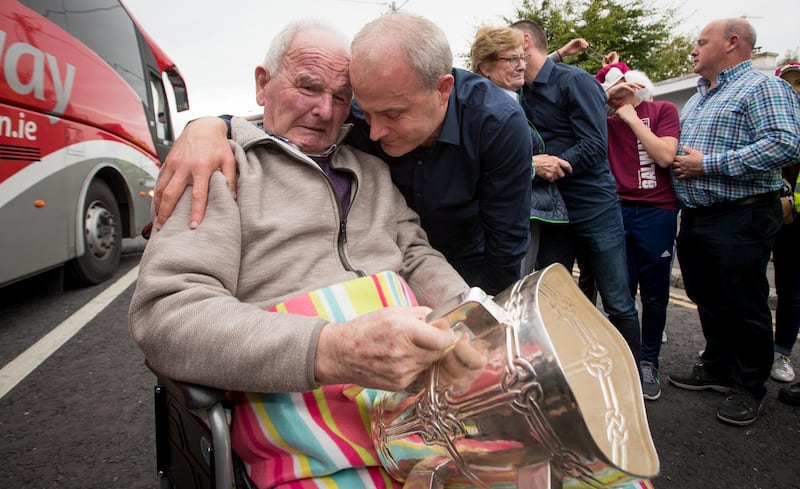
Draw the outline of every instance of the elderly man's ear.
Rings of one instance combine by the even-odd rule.
[[[256,86],[256,100],[259,106],[265,106],[265,96],[264,91],[266,86],[270,80],[270,75],[266,69],[262,66],[257,66],[254,73]]]

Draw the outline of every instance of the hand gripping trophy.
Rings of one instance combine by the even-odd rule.
[[[660,466],[648,427],[637,368],[625,341],[601,312],[585,298],[569,273],[562,265],[553,265],[525,277],[493,299],[476,288],[431,312],[430,321],[445,316],[453,328],[470,338],[470,344],[485,354],[488,361],[482,371],[460,387],[443,380],[438,364],[433,364],[412,387],[403,392],[385,392],[377,399],[372,416],[373,440],[385,468],[408,489],[478,488],[482,489],[577,488],[621,487],[657,475]]]

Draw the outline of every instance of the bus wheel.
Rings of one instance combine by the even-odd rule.
[[[120,212],[115,197],[107,184],[99,180],[94,180],[90,185],[83,206],[83,219],[81,223],[85,247],[85,251],[83,255],[72,260],[67,266],[67,275],[71,283],[75,285],[92,285],[100,283],[112,277],[117,270],[119,265],[122,242],[122,236]]]

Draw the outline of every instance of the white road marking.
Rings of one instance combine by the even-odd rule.
[[[137,265],[123,276],[88,302],[64,321],[0,370],[0,398],[2,398],[20,382],[92,320],[120,295],[137,279],[139,267]]]

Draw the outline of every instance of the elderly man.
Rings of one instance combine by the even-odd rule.
[[[595,279],[605,310],[610,320],[624,337],[636,359],[640,360],[640,325],[634,299],[630,295],[626,268],[625,239],[617,189],[610,169],[607,154],[606,97],[601,87],[590,74],[573,66],[555,63],[548,58],[546,35],[540,25],[524,19],[511,25],[523,32],[525,39],[525,52],[531,56],[526,70],[522,96],[522,104],[529,119],[540,131],[548,154],[539,155],[534,159],[536,175],[550,181],[556,181],[569,215],[569,225],[543,223],[537,262],[539,268],[558,262],[571,269],[578,255],[584,256],[584,265]]]
[[[388,162],[393,180],[403,194],[409,206],[417,212],[432,246],[441,252],[470,285],[481,287],[492,295],[501,291],[520,277],[520,265],[528,247],[532,142],[525,116],[518,104],[485,77],[452,67],[452,54],[444,33],[430,21],[410,14],[394,13],[379,18],[365,26],[353,41],[350,74],[355,100],[350,120],[354,126],[346,141],[351,144]],[[220,120],[211,119],[194,121],[188,126],[167,159],[165,171],[157,187],[157,194],[163,192],[158,211],[157,226],[164,222],[177,193],[182,192],[193,174],[197,201],[191,222],[196,224],[202,216],[203,189],[208,175],[222,164],[223,171],[233,181],[227,148],[222,141],[226,129]]]
[[[742,426],[754,423],[759,415],[773,359],[772,319],[768,303],[767,265],[776,235],[781,225],[781,206],[777,195],[781,185],[781,168],[800,159],[800,107],[797,96],[786,83],[755,70],[750,60],[757,34],[746,20],[737,18],[713,21],[702,30],[691,55],[694,60],[694,72],[700,75],[697,92],[682,109],[679,153],[673,165],[675,191],[683,206],[677,250],[687,294],[697,305],[706,345],[699,361],[687,376],[669,376],[670,383],[678,387],[693,390],[709,389],[728,393],[715,415],[721,422]]]
[[[256,99],[264,114],[252,121],[236,118],[231,121],[231,143],[238,172],[236,201],[219,172],[212,177],[209,188],[209,204],[204,221],[193,230],[186,226],[192,201],[189,190],[183,192],[172,219],[153,234],[142,259],[138,284],[129,310],[132,335],[155,368],[171,378],[233,390],[253,392],[236,400],[232,441],[256,486],[316,483],[341,487],[401,487],[382,470],[362,418],[371,405],[370,390],[348,389],[348,385],[391,390],[405,389],[429,363],[439,360],[451,372],[482,368],[483,358],[446,327],[434,327],[423,320],[430,311],[428,307],[388,307],[414,305],[408,287],[424,306],[434,306],[466,289],[465,283],[439,252],[431,248],[416,216],[392,183],[388,168],[379,160],[341,143],[349,128],[343,125],[350,109],[349,50],[345,39],[330,28],[312,21],[290,25],[275,38],[263,64],[255,69]],[[366,304],[375,311],[332,320],[339,312],[314,313],[311,300],[296,302],[308,293],[344,282],[335,295],[346,295],[355,282],[362,288],[353,301],[374,295],[379,305]],[[276,426],[278,431],[260,430],[258,426]],[[350,308],[364,311],[362,302]]]

